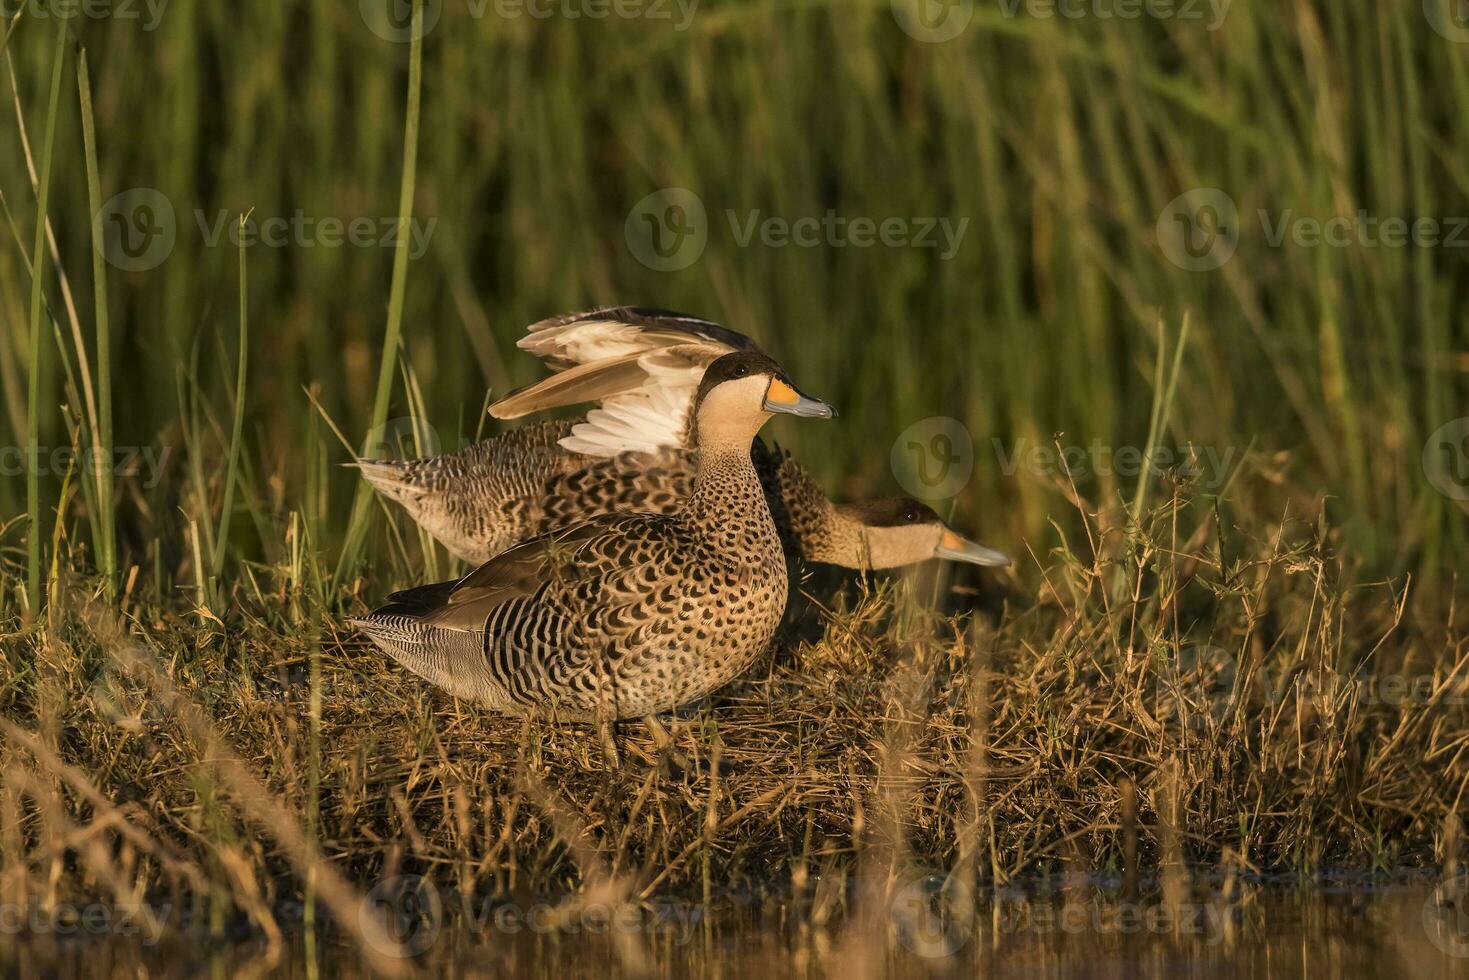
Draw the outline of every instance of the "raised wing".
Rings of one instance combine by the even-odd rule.
[[[532,325],[518,346],[542,358],[555,374],[548,378],[510,393],[489,408],[496,418],[513,418],[552,408],[598,400],[601,405],[559,442],[567,450],[595,456],[614,456],[624,452],[647,452],[687,446],[691,406],[706,367],[719,357],[737,351],[761,351],[751,339],[711,321],[666,310],[638,307],[618,307],[554,318]]]
[[[705,344],[717,347],[724,353],[735,351],[762,351],[752,339],[712,321],[684,313],[649,307],[612,307],[547,319],[531,325],[517,346],[545,360],[551,371],[559,372],[571,367],[661,348],[686,344]]]

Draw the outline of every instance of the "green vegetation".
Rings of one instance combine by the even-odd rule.
[[[290,512],[298,512],[313,560],[335,566],[351,522],[354,475],[330,467],[345,455],[302,392],[309,388],[355,446],[377,421],[391,299],[402,301],[402,351],[423,386],[429,419],[449,446],[480,431],[484,392],[535,378],[538,366],[512,350],[523,325],[550,314],[610,302],[644,302],[701,312],[759,336],[806,386],[842,407],[845,424],[817,434],[790,425],[776,431],[840,493],[888,490],[887,447],[908,424],[928,416],[953,415],[973,433],[978,466],[957,505],[982,536],[1054,546],[1049,520],[1064,509],[1065,480],[1000,467],[1019,447],[1144,445],[1158,348],[1188,313],[1194,326],[1163,445],[1232,449],[1241,469],[1219,502],[1224,521],[1323,512],[1356,577],[1444,578],[1464,561],[1463,512],[1423,477],[1422,447],[1463,401],[1462,327],[1453,311],[1463,253],[1455,248],[1271,246],[1255,212],[1281,217],[1449,218],[1469,212],[1469,179],[1460,157],[1469,74],[1466,50],[1428,29],[1420,3],[1387,4],[1234,4],[1218,32],[1197,23],[1007,18],[981,3],[966,33],[946,44],[919,44],[900,32],[888,5],[701,7],[685,32],[659,21],[474,18],[465,4],[445,3],[424,42],[423,117],[411,212],[431,233],[396,296],[391,223],[404,212],[409,45],[382,40],[353,13],[298,3],[258,11],[171,5],[157,21],[70,21],[87,48],[95,95],[100,197],[154,187],[171,202],[176,241],[161,265],[132,273],[108,265],[115,443],[171,450],[158,486],[120,478],[118,574],[138,565],[152,587],[192,587],[188,522],[217,526],[231,429],[237,218],[303,220],[284,247],[252,247],[250,313],[257,332],[237,503],[253,516],[233,526],[225,566],[285,560]],[[841,217],[968,220],[959,249],[945,262],[938,248],[764,246],[758,233],[740,246],[752,212],[789,221],[832,211]],[[1239,205],[1239,252],[1220,271],[1186,272],[1161,254],[1154,227],[1169,200],[1191,187],[1220,187]],[[708,209],[708,244],[699,260],[677,272],[650,271],[627,249],[622,230],[632,205],[661,187],[689,187]],[[50,204],[63,269],[78,280],[92,270],[86,156],[77,100],[60,100]],[[4,431],[26,441],[28,275],[22,254],[0,249]],[[21,17],[8,44],[31,133],[45,130],[56,22]],[[29,254],[36,204],[17,139],[0,145],[0,180]],[[70,442],[55,368],[40,377],[41,444]],[[321,245],[323,220],[372,219],[371,247]],[[1131,477],[1079,472],[1106,505],[1134,492]],[[25,511],[23,480],[0,480],[0,514]],[[402,583],[415,569],[387,566],[379,520],[372,572]],[[178,387],[198,414],[200,444],[185,446]],[[190,448],[205,456],[205,485],[182,492]],[[63,473],[46,472],[42,510],[54,510]],[[77,290],[78,319],[102,328],[86,290]],[[385,417],[408,413],[400,385]],[[8,545],[25,546],[25,523],[9,528]]]
[[[813,875],[919,865],[995,884],[1037,870],[1364,868],[1454,864],[1469,729],[1460,573],[1469,569],[1455,442],[1434,440],[1465,411],[1464,249],[1469,202],[1469,54],[1417,3],[1235,2],[1216,31],[1198,20],[1039,18],[982,3],[956,39],[916,42],[887,3],[713,3],[670,18],[540,19],[447,0],[421,6],[422,43],[387,40],[350,3],[168,4],[157,18],[52,17],[41,0],[5,20],[0,151],[0,745],[0,887],[18,896],[45,879],[62,895],[183,892],[217,929],[236,916],[279,944],[275,902],[299,897],[342,924],[365,882],[408,866],[463,892],[607,888],[618,902],[728,883],[780,880],[798,895]],[[339,465],[363,445],[450,449],[496,431],[485,401],[541,370],[513,347],[526,323],[608,302],[686,308],[752,334],[843,417],[826,427],[770,426],[839,498],[897,492],[889,451],[910,424],[950,415],[971,435],[974,473],[951,502],[956,525],[1018,558],[1003,577],[811,578],[770,663],[677,726],[682,751],[725,763],[680,779],[643,763],[608,775],[583,730],[489,718],[406,675],[337,624],[393,588],[451,574],[454,564]],[[702,252],[672,272],[638,260],[639,201],[685,187],[704,205]],[[1220,233],[1180,255],[1173,201],[1191,191],[1189,218]],[[855,220],[898,219],[906,244],[861,244]],[[1387,223],[1429,220],[1440,240],[1395,244]],[[1338,218],[1339,239],[1313,243],[1308,222]]]

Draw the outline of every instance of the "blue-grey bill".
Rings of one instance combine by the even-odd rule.
[[[822,419],[833,419],[837,413],[833,407],[823,401],[800,394],[794,404],[783,404],[766,399],[764,407],[767,412],[792,415],[803,418]]]
[[[1004,567],[1012,564],[1011,559],[1002,552],[992,549],[950,533],[945,536],[945,540],[935,552],[936,556],[942,559],[964,562],[990,567]]]

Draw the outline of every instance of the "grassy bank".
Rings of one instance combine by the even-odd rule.
[[[424,875],[440,895],[515,904],[546,900],[570,917],[586,902],[642,915],[676,900],[713,920],[754,907],[861,926],[915,882],[951,879],[984,893],[1042,873],[1141,883],[1178,901],[1222,877],[1247,881],[1283,872],[1302,881],[1335,869],[1454,868],[1469,722],[1469,649],[1458,635],[1419,633],[1399,620],[1404,600],[1386,585],[1347,588],[1316,526],[1300,523],[1235,530],[1189,519],[1173,500],[1147,514],[1136,547],[1090,524],[1096,546],[1048,556],[1042,601],[1021,600],[1011,582],[946,582],[931,573],[865,583],[810,576],[771,658],[744,680],[680,714],[674,734],[692,769],[670,770],[637,725],[622,732],[625,766],[612,772],[585,727],[494,718],[434,691],[322,615],[286,566],[257,571],[257,594],[236,594],[230,631],[144,600],[128,600],[124,620],[77,582],[52,609],[52,622],[7,649],[5,826],[7,898],[168,900],[224,935],[256,935],[269,947],[301,925],[281,910],[304,897],[303,883],[328,865],[343,878],[330,923],[400,874]],[[369,949],[350,923],[330,927],[331,940]],[[959,620],[943,609],[983,607]]]

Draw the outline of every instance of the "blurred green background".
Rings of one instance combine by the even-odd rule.
[[[1468,243],[1390,243],[1355,217],[1441,220],[1445,239],[1469,209],[1469,27],[1449,0],[1192,2],[1138,9],[1125,0],[1049,5],[1002,2],[707,2],[562,0],[544,17],[513,1],[427,0],[415,219],[422,234],[407,269],[401,351],[445,449],[498,429],[482,418],[486,394],[539,376],[539,365],[513,348],[526,323],[601,304],[652,304],[703,314],[760,338],[804,387],[841,407],[833,425],[775,422],[767,431],[808,461],[836,496],[897,491],[889,455],[900,432],[929,417],[955,417],[972,437],[973,475],[953,500],[961,527],[1031,563],[1078,523],[1059,468],[1003,464],[1052,443],[1109,450],[1146,445],[1160,353],[1170,362],[1186,315],[1190,328],[1162,446],[1196,446],[1233,461],[1227,477],[1194,487],[1229,527],[1265,537],[1283,519],[1326,520],[1354,576],[1414,573],[1433,582],[1463,564],[1464,433],[1450,426],[1464,411]],[[238,217],[301,219],[284,244],[248,247],[248,370],[227,565],[336,559],[357,482],[307,389],[355,444],[368,432],[384,342],[393,248],[332,242],[321,221],[391,223],[398,213],[410,49],[398,1],[98,4],[65,26],[86,48],[94,96],[101,200],[132,190],[98,225],[148,235],[168,225],[160,208],[138,211],[137,188],[159,192],[173,213],[171,246],[136,267],[107,249],[115,445],[168,449],[160,479],[118,477],[119,561],[164,588],[196,581],[198,526],[217,527],[228,467],[239,343],[239,252],[226,231]],[[0,183],[12,222],[0,251],[0,433],[25,445],[32,242],[37,211],[13,100],[39,159],[56,47],[55,7],[7,5],[6,105],[0,112]],[[96,360],[92,228],[72,38],[61,73],[49,212],[88,358]],[[938,218],[962,232],[953,248],[881,242],[863,247],[821,231],[814,246],[743,234],[753,211],[763,218],[899,219],[910,236]],[[66,371],[79,365],[66,302],[48,263],[41,444],[68,445]],[[23,568],[26,482],[12,470],[0,478],[6,561]],[[1087,464],[1075,477],[1090,505],[1116,509],[1138,480]],[[649,267],[639,230],[702,235],[667,271]],[[1354,218],[1342,242],[1312,245],[1295,219]],[[81,494],[67,503],[65,539],[90,550]],[[398,376],[389,417],[414,413],[413,383]],[[63,474],[45,473],[41,497],[54,512]]]

